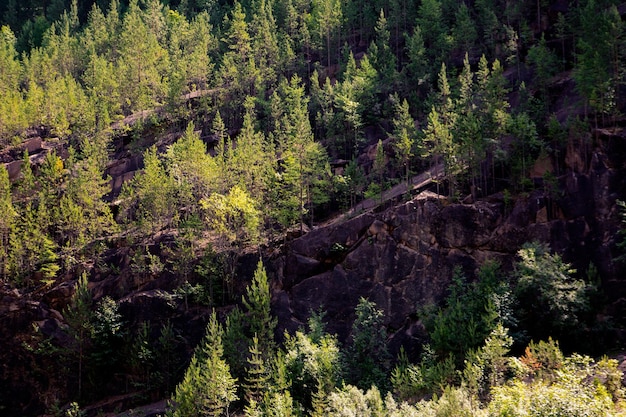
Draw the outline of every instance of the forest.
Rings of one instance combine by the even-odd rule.
[[[623,367],[617,354],[624,349],[624,317],[613,317],[611,286],[626,270],[626,153],[624,135],[626,29],[624,5],[612,0],[547,1],[457,0],[8,0],[0,4],[0,209],[0,329],[3,333],[0,414],[67,416],[117,415],[218,416],[626,416]],[[382,217],[426,191],[441,209],[496,202],[505,216],[521,216],[519,206],[541,194],[547,221],[567,217],[567,190],[580,165],[591,178],[604,151],[611,176],[606,193],[585,195],[611,219],[602,233],[609,255],[580,257],[553,238],[515,243],[506,255],[494,250],[473,269],[462,263],[443,270],[429,303],[415,306],[409,317],[420,325],[421,336],[392,344],[389,307],[361,296],[350,314],[347,332],[336,334],[325,304],[302,314],[297,328],[279,318],[278,290],[284,290],[291,242],[369,214]],[[349,259],[350,244],[338,240],[324,249],[325,262],[337,265]],[[139,289],[155,296],[134,305]],[[151,414],[139,408],[160,401],[160,408]],[[376,234],[362,239],[374,246]]]

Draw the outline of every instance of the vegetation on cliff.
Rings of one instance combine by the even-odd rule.
[[[270,309],[272,283],[261,261],[254,274],[240,260],[256,251],[264,261],[287,240],[343,212],[376,205],[421,191],[413,182],[414,174],[431,172],[427,184],[448,202],[469,202],[495,195],[509,211],[513,201],[540,189],[550,205],[545,218],[559,217],[558,199],[568,174],[598,163],[593,147],[603,130],[619,137],[623,121],[625,28],[617,1],[535,2],[429,0],[407,1],[264,0],[227,2],[191,0],[8,1],[0,5],[0,235],[0,278],[6,302],[7,327],[20,336],[7,342],[9,357],[30,370],[23,382],[35,393],[11,398],[12,370],[2,370],[0,409],[27,414],[61,410],[72,400],[83,406],[107,396],[132,393],[142,401],[171,397],[171,415],[220,415],[232,408],[246,415],[584,415],[614,415],[622,409],[621,373],[613,359],[561,354],[556,337],[567,352],[599,350],[582,339],[611,334],[611,321],[601,319],[605,278],[591,262],[577,271],[543,241],[521,245],[512,269],[489,260],[471,277],[458,267],[440,304],[414,306],[428,342],[390,352],[381,309],[364,298],[355,309],[353,330],[345,340],[326,332],[323,311],[311,312],[307,328],[280,335]],[[123,299],[132,292],[172,310],[172,321],[153,323],[128,311]],[[27,327],[13,320],[11,300],[17,297],[53,305],[45,321],[29,320],[37,315],[25,306]],[[189,317],[208,323],[206,334],[192,353],[189,346],[201,339],[185,332]],[[338,243],[326,249],[330,259],[344,257],[347,248]],[[611,184],[609,208],[626,192],[623,186]],[[614,232],[609,238],[617,255],[625,240]],[[103,285],[105,278],[131,286]],[[119,172],[119,159],[131,168]]]

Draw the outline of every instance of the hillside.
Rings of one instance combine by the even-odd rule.
[[[0,286],[0,415],[235,415],[240,416],[407,415],[619,415],[623,412],[626,329],[626,208],[625,29],[623,4],[606,0],[532,2],[425,0],[394,2],[313,0],[218,2],[162,0],[101,1],[29,1],[0,4]]]

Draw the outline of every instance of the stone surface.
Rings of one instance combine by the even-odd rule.
[[[362,214],[346,222],[319,228],[288,243],[280,256],[274,259],[275,296],[274,301],[279,318],[280,332],[284,329],[294,330],[306,322],[311,310],[326,309],[330,332],[337,333],[341,341],[348,339],[354,315],[354,309],[361,297],[374,301],[385,312],[385,322],[394,347],[403,342],[415,343],[423,333],[415,312],[421,307],[441,301],[445,295],[455,267],[460,267],[470,279],[474,278],[479,267],[488,260],[497,260],[508,271],[516,260],[516,254],[523,243],[535,240],[547,243],[582,274],[593,261],[612,288],[607,294],[607,299],[617,301],[626,295],[626,287],[618,285],[614,278],[621,268],[612,262],[615,235],[619,227],[615,210],[615,197],[624,193],[623,186],[616,178],[623,177],[623,166],[616,166],[607,149],[599,147],[587,155],[574,156],[574,149],[569,149],[569,171],[558,178],[561,192],[555,196],[542,187],[519,197],[507,206],[501,194],[470,204],[453,204],[432,193],[426,192],[409,201],[382,212]],[[551,162],[543,161],[539,164],[546,170],[553,169]],[[608,313],[622,311],[618,307]]]

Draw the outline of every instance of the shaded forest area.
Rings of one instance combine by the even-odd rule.
[[[593,358],[571,352],[599,355],[621,347],[608,342],[620,331],[601,318],[604,306],[603,278],[595,264],[577,272],[543,242],[528,242],[520,248],[511,271],[489,260],[471,277],[457,269],[440,304],[415,307],[428,337],[420,347],[389,353],[381,309],[362,298],[347,340],[325,332],[324,311],[311,312],[308,324],[295,333],[278,334],[270,305],[272,284],[263,265],[290,239],[338,217],[366,199],[383,204],[384,191],[404,183],[410,200],[414,174],[434,173],[430,187],[448,204],[471,203],[497,194],[507,210],[538,188],[556,202],[572,163],[564,158],[574,148],[581,166],[590,166],[600,134],[623,140],[625,26],[623,6],[614,1],[392,0],[388,2],[358,0],[128,1],[9,0],[0,5],[0,161],[0,273],[5,300],[22,299],[45,303],[53,329],[33,324],[10,343],[5,357],[24,366],[4,369],[0,383],[0,411],[23,415],[91,415],[107,408],[104,398],[123,397],[115,407],[127,407],[171,397],[164,414],[180,416],[237,414],[250,416],[393,415],[617,415],[623,411],[623,376],[615,359]],[[121,276],[150,287],[172,308],[172,321],[150,322],[150,318],[133,316]],[[623,217],[624,183],[606,204]],[[626,246],[623,230],[611,236],[617,264]],[[205,336],[189,333],[193,319],[207,324]],[[8,328],[20,327],[7,303]],[[336,243],[328,252],[338,257],[347,249]],[[24,368],[20,388],[10,388]]]

